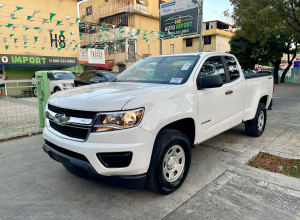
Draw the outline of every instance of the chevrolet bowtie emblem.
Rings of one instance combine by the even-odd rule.
[[[70,119],[69,117],[68,117],[64,114],[56,114],[54,118],[55,123],[59,124],[57,125],[65,126]]]

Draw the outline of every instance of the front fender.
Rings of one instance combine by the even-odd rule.
[[[192,87],[185,85],[179,85],[166,90],[153,93],[132,100],[127,103],[122,110],[133,109],[140,107],[144,107],[145,111],[144,116],[140,125],[139,126],[155,135],[157,135],[161,129],[167,125],[179,120],[187,118],[192,118],[196,122],[197,122],[198,102],[196,94],[191,91]],[[197,130],[197,123],[194,123]]]

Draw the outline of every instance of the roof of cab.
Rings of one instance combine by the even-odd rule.
[[[42,70],[38,71],[35,72],[70,72],[72,71],[58,70]]]
[[[212,52],[192,52],[188,53],[183,53],[171,54],[156,56],[157,57],[173,56],[197,56],[204,55],[204,56],[212,54],[221,55],[229,55],[228,53]],[[151,58],[150,56],[149,58]]]

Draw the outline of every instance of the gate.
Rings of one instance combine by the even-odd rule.
[[[14,137],[27,135],[33,133],[41,132],[45,125],[44,108],[45,104],[49,97],[49,93],[47,90],[49,89],[47,76],[43,77],[43,80],[41,76],[37,79],[33,80],[5,80],[5,87],[0,87],[5,91],[5,95],[0,97],[0,140],[9,138]],[[43,85],[48,84],[45,86]]]

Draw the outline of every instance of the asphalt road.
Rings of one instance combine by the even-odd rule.
[[[42,149],[43,140],[41,135],[7,142],[0,143],[0,219],[164,219],[295,219],[300,218],[300,193],[296,190],[291,189],[228,170],[228,162],[243,154],[253,147],[275,150],[300,156],[299,146],[300,138],[300,84],[288,84],[281,86],[277,86],[274,95],[274,111],[268,111],[268,122],[264,135],[259,138],[252,138],[245,135],[244,127],[242,124],[205,142],[193,149],[193,155],[191,169],[186,181],[180,189],[171,195],[165,196],[158,195],[148,191],[132,192],[115,189],[80,179],[70,174],[58,163],[49,158]],[[223,152],[224,147],[229,152]]]

